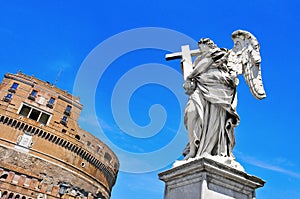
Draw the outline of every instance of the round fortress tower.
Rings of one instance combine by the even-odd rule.
[[[78,119],[83,106],[80,104],[79,99],[47,82],[38,79],[18,72],[17,74],[6,73],[0,87],[0,199],[67,198],[110,198],[112,188],[115,183],[119,168],[119,162],[115,154],[104,143],[88,132],[80,128],[78,124]]]

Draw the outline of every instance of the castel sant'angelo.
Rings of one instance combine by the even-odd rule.
[[[83,106],[79,101],[79,99],[47,82],[38,79],[18,72],[17,74],[6,73],[0,87],[0,199],[31,199],[36,198],[40,199],[65,198],[102,198],[106,199],[110,198],[111,192],[116,180],[119,168],[119,162],[116,156],[104,143],[88,132],[80,128],[78,124],[78,119]]]

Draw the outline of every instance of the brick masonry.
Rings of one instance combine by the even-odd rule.
[[[66,184],[66,189],[63,197],[76,197],[83,198],[92,197],[109,199],[112,188],[115,183],[119,167],[119,162],[116,156],[106,145],[93,135],[79,127],[78,120],[83,105],[81,105],[78,98],[48,83],[38,79],[32,76],[28,76],[20,72],[16,74],[7,73],[0,85],[0,191],[3,196],[4,191],[9,199],[9,194],[13,193],[15,197],[24,197],[28,198],[45,197],[40,194],[45,194],[49,197],[61,197],[58,193],[60,188]],[[54,103],[49,105],[50,98],[54,98]],[[66,113],[67,105],[71,107],[70,111]],[[32,97],[33,90],[37,92],[35,96]],[[17,88],[13,88],[13,84],[18,84]],[[66,122],[61,121],[65,116]]]

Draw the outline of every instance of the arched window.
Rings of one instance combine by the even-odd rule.
[[[112,159],[112,158],[110,154],[106,152],[104,156],[104,157],[109,163]]]
[[[24,128],[24,131],[26,131],[28,127],[27,123]]]
[[[76,151],[77,154],[79,155],[81,151],[81,149],[79,148],[77,148]]]
[[[38,136],[42,136],[43,132],[43,130],[41,130],[38,135]]]
[[[78,140],[80,140],[80,136],[79,135],[75,135],[75,138]]]
[[[18,122],[16,126],[15,127],[15,128],[19,128],[21,124],[21,122]]]
[[[23,123],[22,123],[19,129],[20,130],[22,130],[23,129],[25,124]]]
[[[42,138],[46,137],[47,133],[45,131],[42,136]]]
[[[6,199],[8,193],[6,192],[8,191],[4,191],[1,197],[1,199]]]
[[[3,174],[0,176],[0,180],[5,181],[7,179],[8,175],[9,174]]]
[[[52,141],[54,144],[57,139],[57,137],[55,135]]]
[[[59,144],[61,147],[64,141],[62,138],[59,143]]]
[[[76,146],[74,148],[74,153],[77,153],[79,148]]]
[[[59,144],[60,140],[60,138],[58,138],[55,143],[55,144]]]
[[[62,147],[65,147],[67,143],[67,141],[64,141],[62,145]]]
[[[116,164],[115,162],[114,167],[116,169],[119,167],[117,162]]]
[[[40,130],[39,129],[35,129],[37,130],[33,133],[36,135],[38,134]]]
[[[31,131],[32,135],[36,130],[36,128],[34,126]]]
[[[76,148],[73,144],[70,150],[73,152],[75,152],[75,148]]]
[[[10,193],[7,199],[12,199],[14,195],[14,193]]]
[[[10,119],[8,123],[8,125],[11,125],[13,121],[13,119]]]
[[[7,116],[4,120],[3,124],[4,122],[4,124],[8,122],[9,118]]]
[[[49,140],[50,141],[52,141],[53,137],[53,135],[51,133]]]
[[[12,127],[15,127],[17,123],[17,121],[15,119],[12,124]]]

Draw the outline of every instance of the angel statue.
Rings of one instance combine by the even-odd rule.
[[[237,76],[243,74],[253,96],[258,99],[262,99],[266,97],[262,82],[260,63],[261,61],[259,44],[257,40],[251,33],[242,30],[238,30],[232,33],[232,38],[234,42],[234,47],[230,50],[223,48],[219,48],[210,38],[202,38],[198,43],[199,50],[189,51],[185,45],[181,54],[176,53],[167,55],[167,59],[182,58],[181,62],[185,80],[183,87],[189,97],[184,113],[184,123],[188,132],[189,142],[184,152],[185,160],[191,158],[213,156],[235,159],[232,151],[235,144],[234,128],[239,124],[240,119],[236,111],[237,101],[237,97],[236,88],[239,82]],[[193,64],[190,57],[194,55],[198,55]]]

